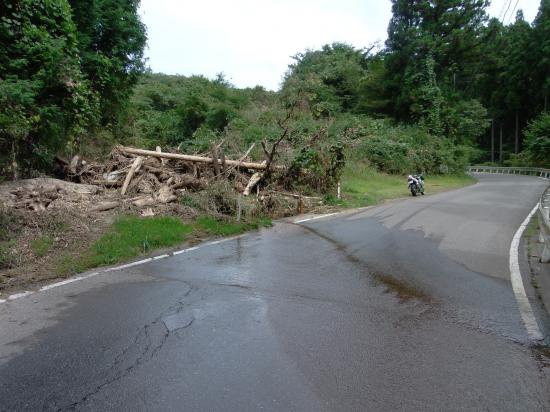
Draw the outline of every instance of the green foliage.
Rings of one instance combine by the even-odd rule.
[[[475,145],[478,138],[484,134],[490,123],[487,110],[477,99],[465,100],[458,99],[454,102],[451,98],[446,104],[443,110],[442,115],[443,123],[445,126],[444,134],[449,138],[451,142],[462,145]]]
[[[528,125],[524,132],[525,136],[525,149],[523,155],[533,164],[545,167],[550,167],[550,114],[546,112],[541,114]]]
[[[367,53],[342,43],[334,43],[330,45],[324,45],[321,50],[308,50],[294,56],[295,63],[289,66],[282,89],[283,97],[287,102],[293,102],[297,100],[302,105],[307,105],[316,117],[324,117],[333,116],[340,112],[351,112],[365,106],[361,99],[359,83],[370,81],[367,77]],[[373,84],[368,83],[367,87]]]
[[[430,174],[447,173],[461,173],[473,157],[478,155],[477,151],[469,145],[459,145],[452,142],[448,139],[442,139],[428,133],[422,126],[396,126],[387,121],[381,120],[371,120],[365,119],[363,125],[354,128],[351,132],[350,137],[353,141],[352,159],[356,160],[361,159],[367,161],[380,171],[392,174],[426,173]]]
[[[78,48],[83,72],[90,81],[92,90],[99,96],[101,119],[104,125],[117,121],[120,113],[125,107],[133,88],[144,68],[143,53],[146,41],[146,30],[138,14],[140,0],[68,0],[71,6],[73,19],[77,29]]]
[[[441,89],[454,88],[457,80],[466,79],[473,75],[476,61],[480,58],[480,43],[478,37],[487,18],[485,11],[488,2],[484,0],[446,0],[435,2],[419,0],[392,0],[392,11],[393,15],[388,28],[387,50],[384,59],[386,66],[386,90],[393,104],[393,113],[399,119],[411,119],[411,105],[412,107],[418,84],[410,79],[422,71],[417,66],[417,62],[426,62],[429,57],[433,58],[433,71]]]
[[[96,115],[94,96],[90,92],[88,83],[80,70],[76,29],[71,18],[71,10],[66,0],[38,1],[25,0],[19,1],[9,0],[0,5],[0,114],[0,161],[3,165],[2,174],[16,175],[19,170],[33,167],[46,168],[58,150],[74,143],[82,133],[84,128]]]
[[[61,151],[75,152],[92,132],[98,120],[103,120],[104,126],[114,121],[127,102],[131,89],[143,67],[143,48],[145,44],[145,30],[136,11],[140,1],[114,0],[6,0],[0,7],[0,174],[15,176],[20,172],[27,174],[34,169],[48,170],[56,154]]]
[[[417,87],[414,90],[411,97],[412,101],[410,109],[413,115],[417,118],[420,125],[426,128],[429,133],[438,136],[442,135],[443,127],[441,110],[442,112],[443,97],[440,89],[437,84],[435,72],[434,68],[435,62],[432,55],[428,55],[425,60],[422,68],[415,74],[409,76],[409,81],[417,83]]]
[[[207,150],[211,141],[215,140],[228,129],[239,138],[238,144],[244,143],[248,144],[266,136],[261,120],[262,113],[273,105],[273,93],[260,88],[239,90],[220,78],[213,81],[201,76],[186,77],[182,76],[170,76],[158,74],[145,74],[141,79],[132,98],[130,109],[133,124],[132,128],[142,146],[153,147],[158,144],[165,146],[174,146],[181,145],[182,150],[201,151]]]

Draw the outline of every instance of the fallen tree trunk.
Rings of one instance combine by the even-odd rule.
[[[161,158],[174,159],[198,163],[213,163],[213,158],[209,157],[179,154],[175,153],[160,152],[121,146],[117,149],[123,153],[141,156],[148,156]],[[268,167],[265,163],[249,162],[238,161],[226,159],[226,166],[236,166],[244,168],[260,170],[264,170]],[[220,162],[219,158],[217,161]],[[283,168],[279,166],[278,168]]]

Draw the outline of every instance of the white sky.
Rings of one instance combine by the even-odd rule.
[[[213,78],[218,72],[224,72],[227,79],[238,87],[254,87],[258,84],[274,91],[278,88],[292,56],[309,48],[318,48],[326,43],[344,42],[359,48],[365,47],[374,42],[386,40],[387,25],[391,16],[391,0],[142,0],[140,12],[148,30],[148,46],[146,53],[148,64],[154,72],[185,75],[200,74]],[[527,22],[534,20],[540,0],[493,0],[489,12],[492,16],[501,17],[509,6],[504,22],[512,21],[515,15],[512,11],[517,2],[517,9],[523,9]]]

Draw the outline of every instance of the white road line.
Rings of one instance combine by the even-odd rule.
[[[538,203],[532,210],[517,230],[513,238],[510,248],[510,273],[512,286],[519,309],[525,326],[530,339],[535,341],[542,340],[543,337],[538,325],[532,308],[526,294],[519,267],[519,247],[521,238],[531,218],[536,212],[538,208]]]
[[[82,276],[78,276],[73,278],[47,285],[39,289],[39,291],[45,291],[51,289],[68,284],[81,280],[83,280],[97,275],[101,272],[94,272],[87,275]]]
[[[165,255],[160,255],[152,258],[153,260],[157,260],[162,259],[170,256],[167,254],[163,254]]]
[[[200,248],[197,246],[193,247],[191,247],[189,248],[176,251],[173,252],[173,255],[177,255],[188,252],[189,252]]]
[[[332,213],[316,216],[296,221],[293,223],[300,223],[313,220],[319,219],[339,214],[335,212],[336,213]]]
[[[8,302],[4,299],[0,299],[0,303],[3,303]]]
[[[27,291],[23,292],[11,295],[8,298],[9,301],[17,299],[30,295],[34,293],[33,291]]]
[[[145,259],[127,264],[115,267],[104,270],[103,272],[107,272],[116,271],[132,267],[137,266],[142,264],[147,263],[153,260],[153,258],[149,258]]]

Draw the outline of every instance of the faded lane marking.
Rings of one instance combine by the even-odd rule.
[[[525,326],[528,334],[531,340],[538,341],[543,339],[543,337],[536,320],[533,310],[526,294],[519,266],[519,249],[521,238],[530,220],[537,210],[539,205],[537,204],[532,210],[517,230],[513,238],[510,248],[510,272],[513,291]]]
[[[308,218],[295,221],[293,222],[296,223],[301,223],[309,221],[323,218],[339,214],[339,213],[334,212],[336,213],[332,213],[321,215],[316,216]]]

